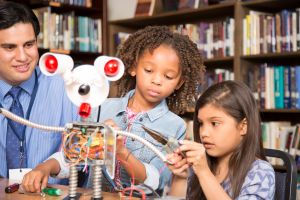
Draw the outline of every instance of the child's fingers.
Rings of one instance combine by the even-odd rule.
[[[173,163],[177,162],[183,158],[176,153],[170,153],[172,154],[167,154],[166,157],[166,159],[172,162]]]
[[[121,135],[117,135],[117,140],[119,141],[123,141],[124,139],[125,138]]]
[[[185,153],[187,157],[195,157],[205,155],[205,149],[203,148],[198,148],[200,149],[196,149],[188,151]]]
[[[180,147],[176,150],[179,151],[185,152],[199,149],[203,148],[203,145],[200,143],[191,141],[183,140]]]
[[[188,174],[187,170],[189,166],[190,165],[186,164],[184,165],[179,168],[172,170],[172,173],[178,176],[186,178],[187,176],[188,178]]]
[[[180,159],[182,160],[178,160],[174,162],[174,167],[179,168],[180,168],[184,165],[187,164],[187,160],[185,159]]]
[[[107,119],[109,120],[105,120],[104,123],[105,124],[113,128],[113,129],[120,130],[120,129],[116,123],[111,119]]]
[[[189,145],[195,143],[194,141],[188,140],[179,140],[179,142],[178,140],[179,144],[184,145]]]
[[[125,145],[124,140],[125,138],[122,136],[118,135],[117,138],[116,145],[117,143],[117,148],[122,148],[125,146],[124,143]]]

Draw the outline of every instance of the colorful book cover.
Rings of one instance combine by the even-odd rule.
[[[278,66],[274,67],[274,88],[275,104],[275,108],[278,109],[283,109],[284,107],[284,67],[282,66]]]

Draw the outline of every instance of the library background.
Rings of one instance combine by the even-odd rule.
[[[262,119],[263,141],[264,148],[278,149],[288,152],[295,158],[298,169],[298,182],[300,186],[300,131],[299,127],[300,115],[300,0],[148,0],[16,0],[33,8],[41,24],[41,33],[38,38],[38,42],[41,53],[48,51],[69,54],[74,58],[76,64],[87,63],[92,63],[95,58],[100,55],[115,55],[117,46],[125,40],[129,34],[148,25],[167,25],[173,30],[189,36],[197,45],[204,58],[204,63],[207,69],[205,77],[205,84],[199,87],[199,93],[208,86],[224,80],[239,80],[245,82],[252,90],[258,102]],[[192,107],[183,116],[186,120],[189,131],[191,134],[193,112]],[[279,167],[281,163],[273,158],[270,163]],[[115,92],[111,91],[112,97]]]

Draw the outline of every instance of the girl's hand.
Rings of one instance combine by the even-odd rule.
[[[117,149],[116,153],[118,157],[122,160],[127,160],[126,156],[127,157],[129,153],[129,152],[125,145],[125,140],[124,142],[125,138],[124,137],[119,135],[118,137],[117,135],[117,139],[116,143],[117,141],[116,147],[117,145]]]
[[[105,120],[103,123],[106,125],[111,127],[116,130],[120,130],[120,129],[116,123],[111,119],[107,119],[109,120]]]
[[[202,170],[206,170],[209,169],[206,157],[206,154],[204,146],[200,143],[192,141],[187,140],[184,140],[180,141],[181,146],[179,148],[180,151],[185,151],[186,153],[187,158],[186,159],[188,164],[191,165],[195,173],[196,173]]]
[[[172,171],[173,174],[179,177],[183,178],[187,178],[188,176],[188,172],[187,170],[189,166],[186,159],[181,157],[181,155],[176,153],[171,153],[173,154],[169,154],[166,156],[167,160],[175,164],[169,164],[167,163],[168,168]]]
[[[116,150],[116,155],[120,158],[118,159],[125,160],[126,160],[126,156],[127,157],[129,152],[126,147],[125,145],[124,138],[125,137],[120,136],[119,134],[116,139],[117,139],[116,141],[116,145],[117,149]],[[112,119],[107,119],[109,120],[104,121],[104,125],[105,124],[111,127],[116,130],[120,130],[120,129],[117,125]]]

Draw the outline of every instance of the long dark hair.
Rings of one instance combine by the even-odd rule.
[[[238,197],[243,183],[246,176],[251,167],[252,164],[257,158],[265,160],[265,157],[263,151],[261,134],[260,123],[260,117],[258,107],[250,89],[242,82],[232,81],[223,81],[225,82],[218,83],[208,88],[200,97],[197,102],[194,115],[194,126],[193,128],[194,138],[196,142],[201,142],[200,140],[198,114],[199,110],[206,105],[211,104],[221,108],[228,114],[235,119],[237,123],[239,123],[246,118],[247,124],[247,132],[240,144],[234,151],[229,161],[229,168],[228,177],[231,185],[232,199]],[[193,173],[189,178],[189,183],[187,193],[187,199],[206,199],[198,180],[197,176]],[[206,154],[209,167],[214,174],[216,173],[217,159]]]
[[[29,9],[26,5],[18,3],[5,1],[1,2],[0,0],[0,30],[9,28],[18,23],[28,23],[32,24],[35,34],[36,38],[37,37],[40,31],[39,21],[38,20],[36,16],[31,9]]]

